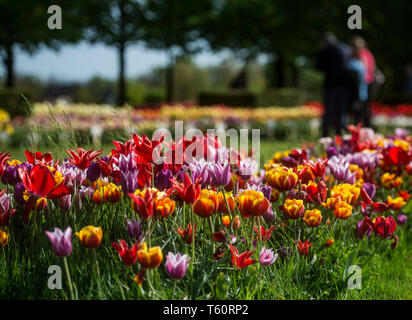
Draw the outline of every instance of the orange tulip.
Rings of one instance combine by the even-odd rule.
[[[265,173],[265,179],[268,184],[272,187],[281,191],[291,190],[297,185],[298,177],[296,173],[292,171],[292,169],[285,167],[278,167],[271,169]]]
[[[352,206],[343,201],[339,203],[335,209],[334,213],[337,218],[342,220],[347,219],[352,215]]]
[[[83,228],[82,228],[80,232],[76,232],[76,235],[84,246],[87,248],[92,249],[97,247],[100,245],[102,238],[102,230],[100,227],[88,226]]]
[[[403,208],[406,204],[406,201],[401,197],[391,198],[393,197],[389,196],[387,198],[387,203],[390,207],[391,209],[395,210],[399,210]]]
[[[207,189],[202,189],[198,198],[193,205],[193,212],[197,215],[204,218],[208,217],[212,215],[217,212],[219,205],[218,195],[217,195],[216,191]]]
[[[299,219],[303,214],[305,209],[303,204],[303,200],[293,199],[286,199],[286,200],[283,206],[284,211],[286,215],[289,219]]]
[[[244,190],[240,195],[235,198],[239,206],[239,210],[241,215],[246,218],[250,216],[260,216],[264,214],[269,208],[270,204],[268,200],[266,199],[261,191],[249,190]]]
[[[8,243],[9,235],[5,232],[1,230],[0,231],[0,247],[5,247],[7,244]]]
[[[144,242],[141,249],[137,252],[137,258],[143,269],[152,269],[158,267],[162,261],[163,257],[163,255],[160,247],[153,247],[149,249],[148,250],[146,242]]]
[[[224,214],[228,214],[228,212],[226,202],[227,200],[227,203],[231,212],[232,212],[235,210],[236,206],[236,202],[232,194],[232,193],[225,192],[226,200],[222,192],[219,192],[218,194],[218,198],[219,202],[218,211],[224,213]]]
[[[331,247],[334,243],[335,242],[333,238],[328,239],[325,243],[325,247]]]
[[[312,209],[314,210],[306,210],[304,215],[303,220],[309,227],[315,227],[319,226],[322,220],[322,216],[320,210],[316,209]]]

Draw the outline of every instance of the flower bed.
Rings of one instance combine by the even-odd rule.
[[[334,287],[342,288],[342,272],[347,273],[350,264],[338,272],[341,256],[355,255],[363,266],[376,255],[391,259],[384,252],[393,251],[402,241],[401,230],[412,210],[408,201],[411,190],[412,155],[411,138],[405,130],[397,130],[394,135],[385,137],[370,130],[351,126],[349,137],[323,138],[317,147],[274,153],[273,158],[259,171],[253,158],[221,145],[219,139],[209,135],[199,136],[193,140],[181,140],[166,143],[161,139],[151,139],[134,133],[126,142],[113,141],[114,146],[110,154],[79,148],[67,151],[67,159],[54,159],[52,154],[26,151],[26,161],[20,162],[4,152],[0,156],[0,181],[6,186],[0,196],[0,246],[3,253],[1,278],[3,294],[10,288],[18,288],[19,279],[27,274],[34,284],[25,290],[40,290],[42,297],[67,298],[175,298],[272,298],[289,294],[271,280],[274,274],[282,274],[297,290],[324,286],[332,274],[322,278],[322,270],[330,268],[337,274]],[[49,264],[60,264],[61,260],[66,271],[64,290],[47,290],[45,277],[33,277]],[[192,145],[204,147],[199,160],[192,157]],[[251,294],[247,289],[249,283],[259,283]],[[161,155],[167,162],[154,164]],[[28,272],[34,263],[38,268]],[[182,150],[181,161],[177,150]],[[310,295],[317,294],[314,288]]]

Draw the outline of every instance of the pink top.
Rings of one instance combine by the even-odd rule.
[[[375,62],[374,58],[372,54],[368,49],[364,48],[360,50],[359,55],[360,53],[360,58],[364,64],[365,66],[365,82],[368,84],[372,83],[374,80],[375,66]]]

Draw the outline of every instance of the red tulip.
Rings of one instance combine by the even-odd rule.
[[[307,254],[309,249],[312,244],[312,243],[309,244],[307,239],[303,244],[299,238],[299,242],[297,246],[299,254],[302,256],[305,256]]]
[[[256,263],[256,260],[252,259],[249,258],[253,255],[253,251],[246,251],[239,255],[237,248],[232,245],[230,245],[230,249],[232,254],[232,262],[233,266],[239,269],[246,267],[251,264]]]
[[[262,239],[262,241],[268,241],[270,238],[272,230],[273,232],[274,226],[272,226],[269,228],[271,229],[265,230],[264,226],[260,226],[260,233],[256,226],[254,226],[254,228],[258,236],[255,240],[260,239]]]
[[[326,173],[327,163],[329,159],[323,159],[325,160],[318,159],[316,162],[308,161],[305,162],[305,165],[308,166],[313,173],[316,177],[324,178],[324,177]]]
[[[175,229],[175,231],[177,231],[185,242],[190,245],[191,244],[194,237],[192,237],[192,232],[195,232],[197,227],[198,223],[195,224],[193,229],[192,230],[192,225],[189,223],[187,228],[183,229],[184,228]]]
[[[112,242],[112,247],[116,250],[117,250],[124,264],[128,266],[133,265],[137,260],[137,252],[141,247],[140,242],[136,242],[129,250],[127,243],[122,239],[120,239],[119,243],[116,242]]]
[[[214,241],[219,242],[224,242],[226,238],[226,234],[225,230],[220,231],[216,232],[213,233],[213,237]]]
[[[52,155],[50,152],[42,154],[41,152],[31,152],[27,150],[23,153],[25,153],[27,160],[27,162],[31,164],[35,164],[37,159],[37,162],[46,163],[48,163],[52,161]]]
[[[376,235],[383,239],[390,238],[393,234],[396,229],[397,225],[395,220],[392,216],[386,217],[378,216],[375,220],[374,218],[373,227],[373,231],[374,231]]]
[[[155,152],[157,158],[160,153],[160,149],[159,145],[163,142],[165,136],[161,136],[155,139],[151,140],[143,133],[141,137],[133,132],[133,139],[135,144],[134,148],[136,153],[139,157],[141,163],[152,163],[157,159],[153,159],[153,153]]]
[[[10,159],[10,153],[8,152],[0,152],[0,175],[4,174],[3,173],[8,160]]]
[[[83,170],[87,169],[93,160],[97,157],[103,153],[100,151],[93,151],[93,148],[87,151],[82,148],[78,147],[80,148],[76,148],[77,153],[73,150],[64,150],[72,157],[69,160],[72,164]]]
[[[64,180],[61,182],[56,182],[55,178],[53,174],[49,168],[41,164],[35,164],[29,174],[23,166],[18,169],[19,174],[24,186],[28,192],[37,197],[42,198],[56,199],[69,194],[73,191],[68,186],[64,185]]]
[[[200,178],[199,178],[194,182],[193,183],[191,179],[187,173],[184,173],[183,182],[183,184],[181,184],[172,179],[170,179],[173,185],[174,191],[175,189],[178,193],[181,199],[188,204],[193,204],[197,199],[201,191]]]

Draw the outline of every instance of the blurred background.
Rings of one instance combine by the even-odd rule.
[[[38,117],[28,124],[51,123],[45,116],[50,108],[55,109],[55,122],[66,116],[93,140],[106,130],[118,129],[119,123],[111,123],[102,110],[128,105],[137,112],[130,115],[129,108],[127,130],[154,128],[171,117],[187,116],[181,106],[218,105],[222,108],[190,109],[192,118],[203,119],[210,117],[213,125],[244,125],[247,119],[253,118],[256,126],[265,127],[269,137],[283,137],[288,135],[278,120],[289,118],[278,107],[310,106],[312,108],[289,113],[289,117],[311,119],[300,132],[304,135],[315,131],[321,112],[323,74],[314,68],[324,33],[331,30],[340,41],[349,41],[352,36],[359,35],[364,38],[385,78],[376,98],[373,114],[394,117],[401,115],[401,125],[409,125],[409,117],[412,113],[412,45],[410,22],[412,2],[399,0],[383,1],[356,1],[362,10],[362,30],[349,30],[347,9],[353,1],[301,0],[96,0],[0,0],[0,107],[4,112],[2,141],[7,138],[9,144],[18,144],[24,134],[9,138],[23,124],[33,113]],[[49,5],[59,5],[62,10],[62,30],[47,29]],[[239,109],[229,115],[225,106],[246,107],[246,114]],[[374,125],[387,125],[385,118],[375,117]],[[265,113],[258,108],[267,106],[273,117],[265,119]],[[287,123],[297,135],[299,131],[295,123]],[[178,105],[177,109],[164,109],[164,105]],[[61,106],[73,105],[73,109],[65,109]],[[87,114],[93,114],[94,118],[87,118]],[[160,110],[156,115],[149,111]],[[212,116],[216,111],[221,117]]]

